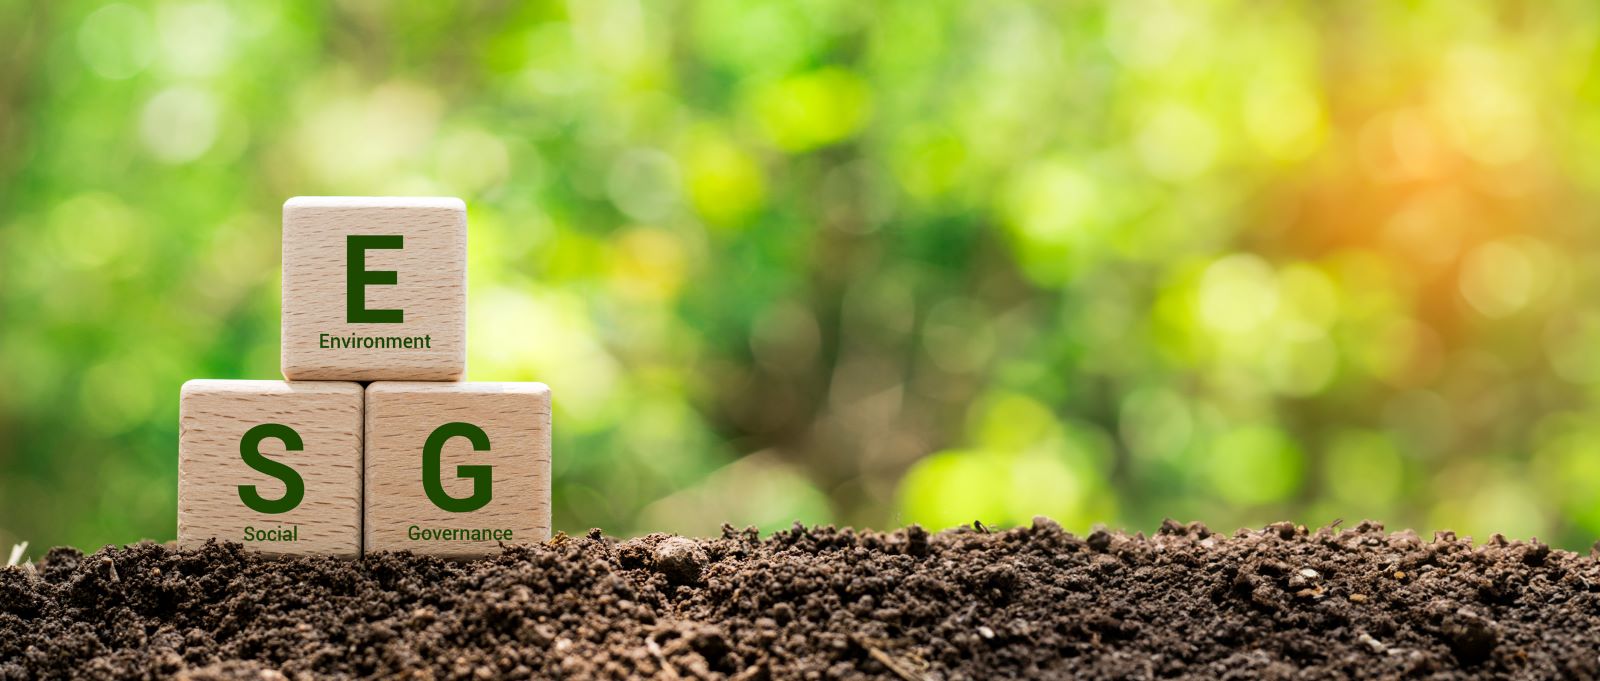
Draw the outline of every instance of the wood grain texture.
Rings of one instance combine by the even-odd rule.
[[[186,382],[181,390],[178,501],[178,539],[180,546],[195,546],[210,538],[244,543],[247,548],[275,554],[313,554],[353,557],[361,553],[361,523],[364,396],[361,384],[346,382],[312,382],[197,380]],[[286,425],[302,438],[303,450],[289,452],[281,439],[262,439],[257,450],[269,459],[291,466],[303,481],[304,495],[298,506],[283,513],[270,514],[254,511],[241,500],[239,485],[254,485],[261,497],[275,500],[285,497],[285,482],[248,466],[241,455],[241,439],[251,429],[266,422]],[[246,527],[263,530],[297,527],[298,540],[281,542],[246,541]]]
[[[290,380],[456,380],[464,376],[466,361],[466,216],[463,201],[453,198],[365,197],[295,197],[284,203],[281,373]],[[397,283],[364,286],[366,309],[403,311],[403,323],[349,323],[347,314],[348,244],[349,235],[402,235],[404,248],[365,250],[365,270],[396,272]],[[321,347],[324,332],[334,338],[428,338],[428,348],[373,348]]]
[[[413,525],[420,530],[491,529],[512,530],[512,544],[533,544],[549,539],[551,524],[551,399],[548,387],[539,383],[466,383],[376,382],[367,386],[365,546],[367,551],[404,550],[455,558],[471,558],[499,551],[498,541],[415,539],[411,535]],[[469,423],[481,428],[489,440],[489,451],[475,451],[469,439],[453,437],[442,448],[439,480],[445,493],[456,499],[470,498],[476,490],[474,481],[458,475],[458,466],[491,466],[492,500],[476,511],[448,512],[431,501],[424,490],[423,447],[437,428],[451,422]]]

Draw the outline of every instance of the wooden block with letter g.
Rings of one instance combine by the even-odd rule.
[[[178,495],[178,543],[193,548],[211,538],[244,543],[247,548],[273,554],[316,554],[355,558],[361,551],[362,478],[364,395],[359,383],[210,380],[192,380],[181,389]]]
[[[551,525],[551,418],[549,389],[540,383],[472,383],[374,382],[367,387],[365,482],[365,545],[367,551],[402,550],[454,558],[478,557],[498,551],[501,544],[534,544],[548,539]]]
[[[465,372],[466,267],[466,216],[463,201],[453,198],[359,197],[296,197],[285,202],[283,211],[282,374],[290,380],[458,380]]]

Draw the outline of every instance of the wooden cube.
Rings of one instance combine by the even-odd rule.
[[[532,544],[548,539],[551,525],[550,389],[540,383],[468,383],[376,382],[367,386],[365,546],[367,551],[403,550],[454,558],[478,557],[498,551],[501,544]]]
[[[466,219],[463,201],[453,198],[296,197],[284,203],[281,373],[290,380],[457,380],[465,374],[466,278]]]
[[[361,384],[350,382],[302,382],[219,380],[191,380],[181,388],[178,501],[178,539],[180,546],[194,547],[211,538],[244,543],[248,548],[274,554],[316,554],[355,558],[361,551],[361,531],[364,394]]]

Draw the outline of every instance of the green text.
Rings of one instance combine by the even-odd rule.
[[[347,323],[403,323],[403,309],[366,309],[365,287],[369,285],[395,285],[398,281],[397,271],[370,271],[365,269],[365,252],[370,249],[403,249],[403,235],[347,235]]]
[[[413,525],[407,528],[407,537],[413,541],[513,541],[513,530],[506,528],[423,528]]]
[[[298,432],[282,424],[268,423],[254,426],[244,434],[240,442],[240,453],[243,460],[250,468],[278,479],[285,485],[285,493],[281,498],[274,500],[265,499],[259,494],[255,485],[238,485],[238,493],[241,500],[248,508],[260,513],[269,514],[284,513],[297,507],[304,495],[304,483],[300,475],[290,466],[267,458],[258,451],[261,441],[269,437],[279,439],[284,443],[286,451],[302,451],[304,446]]]
[[[420,336],[382,336],[336,335],[322,332],[319,336],[319,349],[361,348],[384,349],[431,349],[431,334]]]
[[[280,527],[272,529],[260,530],[248,525],[244,529],[244,542],[287,542],[298,541],[298,525],[287,528]]]
[[[492,500],[492,467],[485,465],[457,465],[457,476],[473,480],[473,493],[465,498],[451,497],[443,488],[441,479],[442,451],[444,444],[453,437],[465,437],[470,441],[475,451],[490,451],[490,442],[486,433],[476,425],[454,421],[440,426],[434,430],[426,441],[423,452],[422,480],[426,496],[440,509],[450,512],[470,512],[480,509]]]

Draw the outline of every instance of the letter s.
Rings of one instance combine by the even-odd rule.
[[[290,466],[267,458],[259,452],[259,446],[262,440],[270,437],[278,439],[284,443],[286,451],[303,451],[304,445],[298,433],[290,427],[281,424],[270,423],[258,425],[247,431],[240,441],[240,453],[243,460],[250,468],[278,479],[284,483],[286,490],[283,496],[276,500],[266,500],[259,494],[255,485],[238,485],[238,496],[246,506],[259,513],[270,514],[284,513],[298,506],[304,495],[304,482],[300,475]]]

